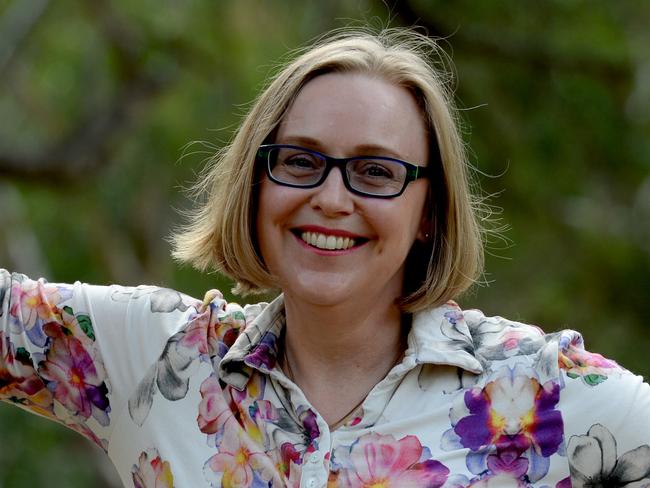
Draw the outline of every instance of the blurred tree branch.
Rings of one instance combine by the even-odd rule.
[[[10,65],[15,58],[15,54],[20,48],[44,13],[50,3],[49,0],[32,0],[28,2],[19,0],[15,0],[0,19],[0,80],[5,71]]]
[[[535,42],[528,39],[514,38],[501,30],[497,33],[469,27],[460,29],[455,26],[446,25],[444,21],[436,17],[433,9],[421,12],[415,9],[410,0],[397,0],[393,5],[393,11],[403,25],[418,26],[430,36],[444,39],[450,38],[455,49],[473,56],[516,63],[540,72],[547,72],[552,70],[573,71],[607,80],[612,83],[629,82],[633,75],[632,68],[627,60],[616,60],[599,57],[557,52],[542,42]]]
[[[153,99],[164,89],[175,81],[178,73],[173,70],[162,72],[153,68],[145,60],[151,49],[163,53],[174,61],[186,65],[191,64],[194,71],[205,74],[212,74],[216,64],[213,60],[206,62],[210,55],[201,51],[200,47],[188,43],[180,39],[168,39],[148,38],[127,19],[115,9],[113,3],[107,0],[95,0],[83,4],[90,21],[103,36],[115,66],[117,89],[112,98],[99,107],[93,103],[84,103],[86,111],[68,132],[47,148],[39,148],[33,152],[14,150],[0,150],[0,177],[51,184],[70,183],[83,180],[110,161],[110,154],[118,133],[124,130],[133,111]],[[14,57],[25,42],[40,18],[48,0],[39,0],[41,7],[39,11],[35,6],[20,15],[30,18],[29,27],[19,31],[21,35],[13,34],[15,48],[10,52]],[[87,102],[93,98],[91,86],[86,97]],[[29,4],[17,0],[17,4]]]
[[[16,151],[0,152],[0,177],[50,183],[68,183],[88,178],[89,174],[107,164],[115,134],[123,129],[134,109],[153,98],[166,86],[173,82],[174,77],[161,77],[144,62],[145,40],[138,30],[129,25],[129,21],[115,11],[110,1],[95,0],[84,4],[91,21],[103,35],[117,68],[117,91],[109,101],[98,108],[94,103],[85,103],[86,111],[66,134],[48,148],[39,148],[36,152]],[[22,45],[40,17],[47,2],[40,0],[40,8],[23,9],[22,17],[29,18],[29,22],[23,22],[24,27],[4,36],[14,38],[11,56],[16,56],[18,44]],[[175,43],[170,47],[177,57],[188,50],[188,46]],[[92,86],[88,94],[85,99],[92,98]],[[32,5],[17,0],[17,4]]]

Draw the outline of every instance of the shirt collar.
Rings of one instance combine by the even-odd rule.
[[[240,390],[244,389],[255,368],[267,374],[275,367],[278,357],[279,341],[286,322],[285,318],[283,297],[281,294],[269,304],[259,304],[252,307],[258,307],[256,311],[249,306],[244,308],[244,314],[250,318],[234,343],[219,363],[217,370],[218,376],[227,383]]]
[[[462,310],[456,303],[451,301],[444,305],[415,314],[407,340],[408,348],[405,355],[414,357],[416,364],[440,364],[456,366],[477,374],[484,371],[475,354],[474,344]],[[251,318],[235,342],[219,363],[217,373],[222,380],[238,389],[244,389],[254,369],[267,374],[274,368],[278,360],[279,342],[286,322],[285,318],[283,296],[281,295],[269,304],[252,305],[244,309],[245,315]]]

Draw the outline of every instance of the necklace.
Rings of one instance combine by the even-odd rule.
[[[330,431],[333,431],[345,424],[360,407],[364,402],[368,395],[375,385],[373,385],[362,397],[360,401],[356,404],[346,413],[336,421],[328,424]],[[297,385],[293,371],[287,353],[286,341],[282,346],[283,347],[282,362],[283,370],[285,370],[286,375],[293,383]],[[396,360],[392,364],[390,370],[404,358],[404,352],[400,351],[397,356]]]

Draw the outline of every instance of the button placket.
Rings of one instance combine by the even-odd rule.
[[[307,462],[303,464],[303,471],[302,469],[300,488],[320,488],[326,486],[328,477],[323,465],[323,457],[320,452],[316,451],[311,453]]]

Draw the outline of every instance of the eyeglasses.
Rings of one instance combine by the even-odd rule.
[[[265,166],[268,177],[277,184],[298,188],[315,188],[323,183],[333,167],[338,167],[341,171],[346,188],[353,193],[365,196],[381,198],[393,198],[402,194],[409,182],[426,177],[426,167],[416,165],[397,159],[378,156],[360,156],[348,158],[334,158],[312,150],[297,146],[277,144],[260,145],[257,155],[257,161]]]

